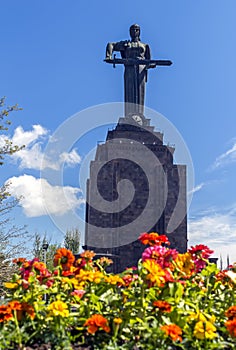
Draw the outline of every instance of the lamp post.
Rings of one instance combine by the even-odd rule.
[[[47,263],[47,252],[49,245],[47,241],[45,240],[42,245],[43,253],[43,259],[46,266]]]
[[[46,266],[47,262],[47,252],[49,245],[47,241],[45,240],[44,239],[42,246],[43,254],[43,258],[45,266]],[[44,298],[46,304],[47,301],[47,294],[44,294]]]

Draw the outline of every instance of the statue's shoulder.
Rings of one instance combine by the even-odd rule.
[[[122,48],[124,48],[128,46],[130,42],[130,40],[121,40],[123,41],[116,42],[116,46]]]
[[[149,44],[142,42],[140,42],[142,45],[149,48],[150,47]]]

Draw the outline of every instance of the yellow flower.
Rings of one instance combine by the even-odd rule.
[[[214,315],[204,314],[199,311],[198,311],[195,313],[191,312],[189,315],[188,319],[190,322],[193,321],[204,321],[202,322],[208,321],[212,323],[214,323],[216,319],[216,317]]]
[[[112,284],[116,285],[118,283],[123,285],[125,284],[123,280],[123,279],[116,275],[108,275],[110,276],[106,276],[105,279],[106,282]]]
[[[74,288],[76,289],[80,289],[81,285],[81,283],[79,283],[79,281],[75,278],[71,278],[70,281],[70,283],[72,283]]]
[[[200,321],[196,323],[194,330],[194,336],[199,339],[212,339],[216,337],[217,337],[216,330],[216,328],[211,322],[207,321]]]
[[[82,281],[87,281],[97,283],[97,284],[101,282],[101,281],[104,277],[104,274],[102,272],[98,271],[86,271],[81,269],[79,272],[80,273],[76,275],[76,277],[80,283]]]
[[[202,313],[198,312],[197,313],[191,312],[188,317],[188,321],[197,321],[195,320],[200,321],[204,321],[208,320],[206,318]]]
[[[120,318],[114,318],[113,321],[115,324],[121,324],[122,323],[122,319]]]
[[[48,306],[49,314],[52,316],[58,316],[67,317],[69,316],[69,312],[67,304],[59,300],[52,303]]]
[[[150,272],[147,276],[147,280],[148,279],[153,283],[159,286],[165,283],[165,271],[161,268],[159,264],[158,264],[154,261],[150,259],[147,260],[143,262],[143,266],[146,270]]]
[[[193,270],[194,266],[194,264],[192,260],[191,254],[187,252],[187,253],[182,254],[178,254],[178,255],[174,263],[180,271],[187,275],[190,275],[192,270]]]
[[[4,283],[4,286],[9,289],[14,289],[18,287],[18,283],[15,283],[8,282]]]

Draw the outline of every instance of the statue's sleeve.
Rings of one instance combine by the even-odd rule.
[[[126,41],[121,41],[119,42],[112,42],[107,44],[106,51],[106,58],[112,58],[112,53],[115,51],[120,51],[122,57],[123,57],[123,53],[125,50],[125,45]]]
[[[151,55],[150,48],[148,44],[146,44],[145,55],[145,59],[151,60],[149,59],[151,59]]]

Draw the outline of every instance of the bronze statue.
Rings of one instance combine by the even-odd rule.
[[[124,89],[125,111],[125,116],[128,116],[137,114],[143,116],[144,108],[145,84],[147,81],[147,69],[154,68],[158,65],[172,65],[171,61],[161,60],[151,60],[151,57],[149,45],[141,42],[140,39],[140,26],[134,23],[130,28],[130,34],[131,40],[127,40],[114,43],[107,43],[105,63],[113,63],[114,68],[116,64],[124,64],[125,68],[124,77]],[[121,55],[121,58],[112,57],[113,51],[119,51]]]

